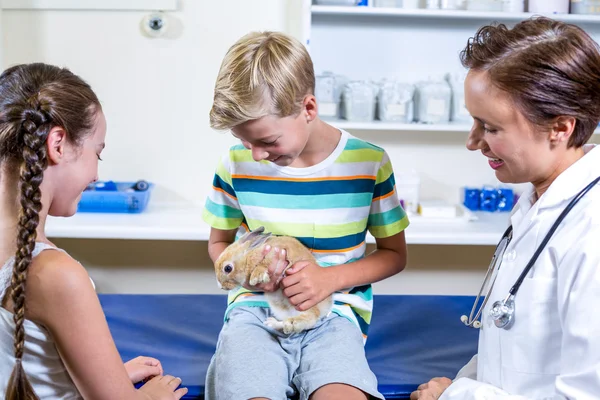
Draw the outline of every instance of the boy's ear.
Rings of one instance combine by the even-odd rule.
[[[303,112],[305,115],[307,122],[310,122],[314,120],[318,115],[318,107],[317,102],[315,96],[311,94],[312,95],[309,95],[305,96],[303,103]]]
[[[64,129],[61,127],[56,126],[56,127],[51,128],[46,141],[47,151],[47,156],[49,164],[58,164],[64,158],[65,154],[65,148],[67,141],[67,135]]]

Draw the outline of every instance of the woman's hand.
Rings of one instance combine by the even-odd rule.
[[[125,363],[124,365],[129,377],[133,384],[159,376],[163,374],[163,370],[161,364],[158,359],[143,356],[139,356]]]
[[[451,385],[452,381],[448,378],[444,377],[432,378],[429,382],[420,385],[416,391],[412,392],[410,396],[410,400],[437,400],[447,388]]]

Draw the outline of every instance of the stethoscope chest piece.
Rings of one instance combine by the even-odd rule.
[[[513,295],[511,295],[506,298],[507,299],[495,301],[490,310],[490,316],[493,320],[495,325],[499,328],[503,328],[507,329],[511,327],[514,322],[515,304]]]

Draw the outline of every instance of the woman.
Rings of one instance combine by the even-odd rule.
[[[467,144],[468,150],[480,150],[500,181],[508,183],[530,183],[512,212],[510,220],[512,231],[505,234],[508,244],[500,259],[501,263],[482,312],[478,354],[460,371],[455,379],[435,378],[412,393],[411,399],[590,399],[600,397],[600,320],[590,312],[600,301],[600,198],[600,190],[594,181],[600,174],[600,149],[586,144],[600,120],[600,53],[597,45],[581,28],[546,18],[537,18],[519,22],[511,30],[503,25],[482,27],[461,53],[461,61],[469,70],[465,83],[465,102],[474,122]],[[561,213],[576,196],[581,199],[557,226],[545,247],[540,246]],[[506,298],[522,273],[524,280],[512,298]],[[515,308],[512,319],[502,318],[511,306]],[[532,257],[531,270],[523,272]],[[500,306],[491,311],[497,300]],[[533,257],[540,247],[539,257]],[[469,319],[468,324],[479,326]]]

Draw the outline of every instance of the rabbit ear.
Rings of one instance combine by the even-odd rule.
[[[257,247],[265,243],[270,236],[271,238],[271,233],[267,233],[265,234],[259,234],[261,235],[254,238],[253,238],[248,248],[248,249],[252,249]]]
[[[239,243],[242,244],[246,242],[250,242],[248,249],[251,249],[261,245],[271,236],[271,233],[264,233],[264,227],[262,226],[253,231],[245,234],[239,239]]]
[[[246,233],[242,236],[240,237],[239,242],[240,244],[244,243],[249,240],[252,240],[258,236],[260,236],[264,231],[264,227],[262,226],[252,231],[250,231]]]

